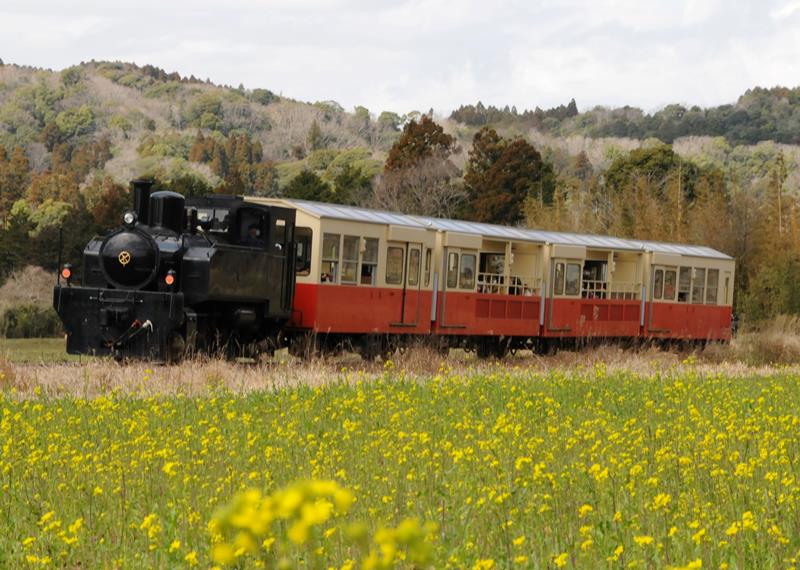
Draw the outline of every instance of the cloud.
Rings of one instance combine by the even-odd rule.
[[[670,102],[707,105],[729,102],[754,85],[793,84],[800,73],[800,1],[726,3],[719,0],[664,0],[644,3],[639,0],[497,0],[491,3],[475,0],[336,1],[332,0],[230,0],[224,4],[210,0],[116,2],[113,6],[98,0],[78,0],[66,3],[53,0],[10,0],[0,5],[0,55],[5,61],[59,69],[88,59],[117,59],[150,64],[228,84],[268,88],[302,100],[335,99],[346,107],[363,104],[374,112],[436,109],[439,113],[476,100],[521,108],[548,107],[576,98],[580,107],[629,104],[652,109]]]

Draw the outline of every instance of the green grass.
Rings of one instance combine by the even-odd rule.
[[[9,339],[0,338],[0,358],[4,358],[13,363],[54,363],[72,361],[78,361],[79,357],[66,354],[66,341],[62,338]]]

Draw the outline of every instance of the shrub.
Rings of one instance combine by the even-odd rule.
[[[56,312],[50,307],[44,307],[28,304],[8,308],[0,317],[0,335],[9,338],[26,338],[49,337],[57,336],[62,333],[61,322]]]

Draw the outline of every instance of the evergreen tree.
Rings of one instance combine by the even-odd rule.
[[[292,179],[286,187],[284,191],[284,197],[291,198],[324,202],[328,202],[339,203],[337,195],[331,191],[330,185],[324,181],[315,173],[309,170],[304,170]]]
[[[552,204],[554,187],[551,169],[532,145],[522,139],[506,140],[499,136],[494,129],[485,126],[475,135],[464,179],[467,196],[463,213],[468,219],[491,223],[515,225],[524,219],[524,203],[530,198],[547,205]]]
[[[402,135],[390,150],[385,165],[385,172],[398,171],[415,166],[425,159],[435,157],[445,161],[456,149],[456,143],[453,137],[445,133],[442,127],[436,123],[428,115],[423,115],[418,123],[412,119],[404,128]]]

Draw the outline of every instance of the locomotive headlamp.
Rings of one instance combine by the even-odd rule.
[[[165,277],[165,281],[166,285],[171,287],[175,282],[176,274],[175,270],[170,269],[167,273]]]
[[[135,212],[131,211],[127,211],[123,216],[123,222],[127,225],[131,226],[132,225],[136,222],[136,216]]]
[[[62,268],[60,273],[61,277],[69,283],[70,280],[72,276],[72,268],[71,264],[65,264]]]

